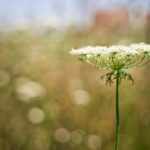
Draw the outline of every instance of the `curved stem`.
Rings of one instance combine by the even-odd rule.
[[[116,81],[116,130],[115,145],[115,150],[118,150],[119,148],[119,132],[120,128],[119,130],[120,126],[120,122],[119,109],[119,86],[120,82],[119,75],[119,71],[117,72]]]

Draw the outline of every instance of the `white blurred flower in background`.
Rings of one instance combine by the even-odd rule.
[[[89,92],[83,89],[79,90],[75,90],[72,94],[74,103],[80,105],[87,105],[90,101],[90,96]]]
[[[81,144],[83,140],[83,135],[78,131],[73,131],[72,133],[71,131],[71,136],[70,141],[72,146],[77,146]]]
[[[25,77],[21,77],[16,80],[15,91],[19,99],[25,102],[29,102],[33,100],[33,98],[39,98],[44,96],[46,92],[44,87],[43,87],[41,83],[33,81],[32,81],[29,79]]]
[[[68,129],[64,128],[59,128],[55,130],[54,135],[55,140],[61,143],[65,143],[69,141],[70,139],[70,131]]]
[[[33,107],[35,108],[31,108],[31,109],[28,113],[28,118],[32,123],[37,124],[38,124],[44,121],[45,117],[45,113],[43,112],[44,111],[39,108]]]
[[[101,140],[99,136],[95,135],[90,135],[87,140],[87,146],[92,150],[97,150],[101,148]]]

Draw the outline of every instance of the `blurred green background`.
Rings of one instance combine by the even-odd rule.
[[[50,25],[38,28],[31,24],[25,28],[20,27],[16,29],[5,28],[0,33],[0,150],[113,150],[114,146],[115,128],[115,85],[110,87],[105,85],[105,81],[101,80],[101,76],[106,72],[103,70],[99,70],[85,64],[69,54],[69,50],[89,45],[93,46],[97,45],[128,44],[136,42],[143,42],[150,43],[150,16],[148,11],[141,17],[141,13],[131,17],[137,10],[132,10],[129,15],[129,6],[125,8],[118,7],[110,11],[96,12],[93,17],[93,22],[88,25],[74,25],[54,27]],[[121,85],[120,105],[121,121],[120,150],[150,150],[150,69],[150,64],[145,66],[128,70],[133,76],[135,83],[133,86],[129,81],[123,81]]]

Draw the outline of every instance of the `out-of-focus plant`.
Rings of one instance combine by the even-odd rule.
[[[119,105],[119,87],[122,79],[127,79],[133,82],[135,82],[134,81],[131,75],[127,72],[125,70],[129,68],[140,66],[144,65],[150,61],[150,45],[142,43],[138,43],[140,44],[131,44],[130,46],[116,45],[108,47],[99,46],[93,47],[90,46],[88,47],[77,49],[78,50],[73,49],[70,53],[79,57],[79,59],[83,61],[100,69],[106,69],[110,71],[101,78],[105,79],[107,84],[111,85],[115,79],[116,83],[116,129],[115,146],[115,150],[119,150],[119,136],[120,124]]]

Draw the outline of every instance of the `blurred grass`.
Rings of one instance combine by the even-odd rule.
[[[144,32],[125,31],[119,32],[113,31],[111,34],[107,33],[100,33],[96,31],[84,30],[80,31],[72,30],[65,32],[49,31],[51,32],[33,31],[17,31],[1,34],[0,39],[0,150],[81,150],[94,149],[113,150],[114,138],[114,118],[115,114],[114,95],[114,86],[111,87],[105,86],[105,82],[99,79],[104,73],[104,71],[96,69],[77,60],[68,53],[70,49],[88,45],[109,45],[117,43],[121,43],[126,44],[134,42],[146,41]],[[132,86],[128,81],[123,81],[121,87],[121,99],[120,103],[121,117],[121,141],[120,148],[123,150],[146,150],[150,149],[149,138],[150,140],[150,93],[150,76],[149,65],[136,69],[130,70],[135,80],[135,85]],[[42,96],[37,93],[42,89],[46,90]],[[72,132],[79,133],[73,139]],[[40,111],[30,111],[37,107]],[[28,102],[24,96],[30,97]],[[25,90],[25,92],[19,89],[16,86]],[[93,139],[92,135],[96,136]]]

